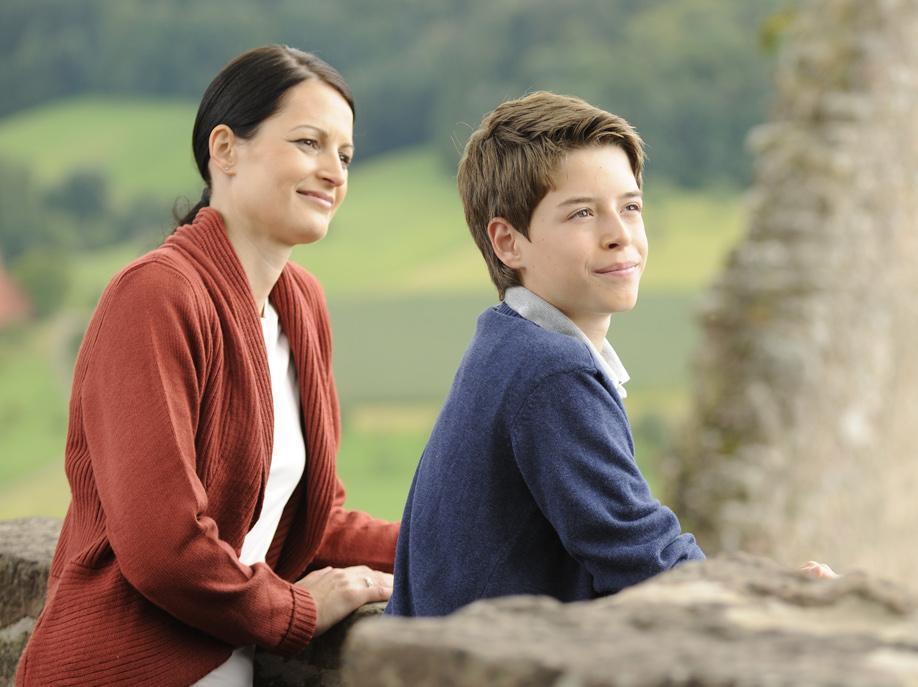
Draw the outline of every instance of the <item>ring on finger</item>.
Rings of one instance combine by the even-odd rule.
[[[363,577],[363,579],[365,583],[367,588],[370,588],[374,586],[374,584],[372,578],[368,576]]]

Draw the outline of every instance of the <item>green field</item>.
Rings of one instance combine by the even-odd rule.
[[[418,457],[480,310],[496,300],[483,264],[465,228],[453,178],[429,148],[413,148],[359,163],[353,167],[348,198],[323,242],[297,249],[294,257],[320,277],[329,297],[335,340],[335,368],[342,404],[344,435],[338,464],[350,494],[349,503],[385,517],[398,517]],[[687,406],[690,356],[698,337],[692,316],[699,298],[742,229],[742,202],[737,192],[719,189],[689,192],[654,183],[651,170],[647,189],[646,218],[651,251],[638,308],[614,318],[610,336],[632,376],[626,405],[636,430],[640,461],[652,480],[654,460]],[[125,244],[74,256],[75,280],[65,311],[51,321],[0,334],[0,518],[37,514],[63,515],[68,503],[62,465],[70,369],[82,329],[106,281],[120,268],[162,237],[161,229],[145,243]],[[0,121],[0,156],[29,163],[43,183],[52,183],[77,167],[94,166],[110,174],[113,193],[125,203],[143,193],[163,200],[164,225],[176,194],[198,190],[187,148],[194,111],[187,103],[93,99],[73,100]]]
[[[115,199],[125,202],[137,196],[146,195],[156,198],[170,198],[201,190],[191,151],[191,133],[196,106],[188,101],[166,101],[158,99],[132,99],[97,97],[80,97],[28,110],[0,120],[0,156],[29,166],[39,181],[49,184],[59,181],[75,169],[97,169],[109,176]]]

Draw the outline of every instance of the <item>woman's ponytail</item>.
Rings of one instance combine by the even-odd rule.
[[[191,224],[200,209],[204,207],[208,207],[210,203],[211,190],[209,186],[205,186],[202,192],[201,199],[182,216],[178,208],[178,202],[173,211],[173,216],[177,223],[177,227],[182,225]]]

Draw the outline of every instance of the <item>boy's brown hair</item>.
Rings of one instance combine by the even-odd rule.
[[[487,115],[467,143],[458,170],[458,185],[468,226],[486,261],[490,275],[502,300],[508,287],[520,284],[516,271],[508,267],[495,255],[487,233],[487,225],[494,217],[502,217],[527,238],[533,211],[553,186],[552,176],[565,155],[572,150],[599,145],[618,145],[627,155],[637,183],[641,187],[644,159],[643,142],[631,125],[622,118],[593,106],[578,98],[540,91],[515,100],[504,102]]]

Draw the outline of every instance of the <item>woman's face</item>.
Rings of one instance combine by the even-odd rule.
[[[325,237],[331,219],[346,195],[349,162],[353,154],[353,113],[340,93],[319,79],[313,78],[290,88],[286,93],[277,112],[261,124],[252,139],[235,139],[230,185],[233,209],[249,230],[284,246],[310,243]]]

